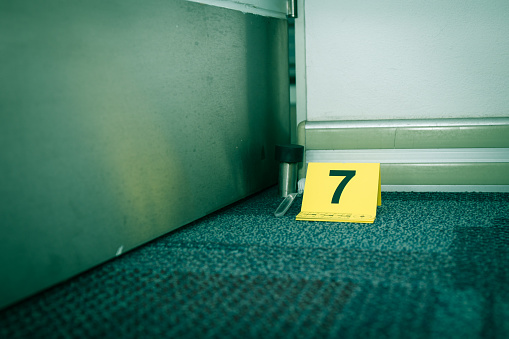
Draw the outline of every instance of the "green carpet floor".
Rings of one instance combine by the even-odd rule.
[[[273,213],[280,201],[275,188],[271,188],[182,228],[51,289],[0,312],[0,338],[66,338],[70,337],[97,338],[328,338],[509,338],[509,193],[383,193],[375,224],[354,224],[295,221],[295,215],[300,211],[301,199],[297,200],[284,218],[274,218]]]

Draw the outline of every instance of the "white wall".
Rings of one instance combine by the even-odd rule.
[[[490,117],[509,117],[509,0],[389,0],[385,1],[329,0],[314,1],[308,0],[305,4],[305,47],[307,106],[307,120],[349,120]],[[305,117],[298,113],[301,121]]]

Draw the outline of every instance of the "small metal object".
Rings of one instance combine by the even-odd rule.
[[[285,198],[278,207],[274,213],[275,217],[280,217],[284,216],[292,204],[295,198],[297,197],[298,193],[289,193]]]
[[[275,217],[280,217],[284,216],[293,203],[296,197],[303,194],[304,192],[305,182],[306,178],[303,178],[298,181],[298,192],[296,193],[291,193],[287,195],[278,207],[274,213]]]
[[[280,162],[279,171],[279,188],[278,192],[281,197],[285,197],[292,193],[296,193],[297,191],[298,164],[303,160],[304,147],[301,145],[287,144],[289,145],[276,145],[275,154],[276,160]]]

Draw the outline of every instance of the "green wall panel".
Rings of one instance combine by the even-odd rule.
[[[0,202],[1,237],[0,244],[0,308],[52,285],[272,184],[277,181],[277,164],[274,160],[274,144],[289,141],[289,114],[287,28],[286,21],[178,0],[116,1],[21,1],[0,2]]]

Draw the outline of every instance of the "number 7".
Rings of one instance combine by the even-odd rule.
[[[338,204],[340,199],[340,197],[344,189],[350,180],[355,176],[356,172],[355,170],[330,170],[330,172],[329,176],[344,176],[345,178],[340,182],[333,195],[331,203],[334,204]]]

